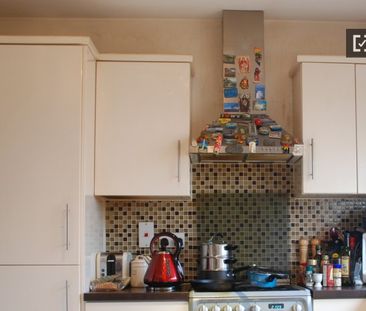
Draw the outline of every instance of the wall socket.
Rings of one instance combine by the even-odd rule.
[[[154,223],[152,222],[139,222],[139,247],[142,248],[146,248],[150,247],[150,243],[152,239],[154,236]]]
[[[178,238],[182,239],[183,243],[182,248],[184,248],[185,244],[185,236],[184,232],[181,232],[177,233],[172,233],[178,237],[176,238]],[[165,238],[167,238],[169,242],[168,247],[171,248],[169,247],[174,247],[175,245],[172,239],[168,237]],[[163,236],[162,238],[164,238]],[[160,239],[161,241],[161,238]]]

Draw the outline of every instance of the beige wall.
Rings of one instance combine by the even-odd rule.
[[[292,83],[290,73],[296,66],[296,56],[301,54],[330,55],[346,55],[346,28],[366,28],[366,23],[326,22],[292,21],[275,21],[267,20],[265,23],[265,34],[264,39],[265,45],[265,49],[267,96],[269,103],[268,111],[272,118],[280,122],[287,128],[292,130]]]
[[[194,74],[192,85],[192,136],[196,137],[204,125],[217,117],[222,107],[221,93],[222,81],[221,75],[222,43],[221,20],[177,19],[38,19],[0,18],[0,35],[87,35],[91,37],[100,52],[129,53],[193,54],[194,60],[193,66]],[[345,55],[345,28],[366,28],[366,23],[325,22],[279,21],[266,20],[265,25],[265,62],[267,93],[270,114],[284,126],[292,129],[292,109],[291,80],[289,73],[296,64],[296,54],[320,54]]]

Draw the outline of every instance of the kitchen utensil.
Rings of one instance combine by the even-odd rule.
[[[233,251],[238,247],[231,244],[226,244],[221,233],[214,233],[211,237],[207,243],[202,243],[201,246],[200,271],[228,271],[232,269],[232,265],[236,262],[236,260],[233,255]]]
[[[230,258],[218,256],[209,256],[205,257],[201,257],[201,270],[204,271],[228,271],[236,261],[236,259],[234,258]]]
[[[213,291],[211,292],[229,291],[233,290],[234,286],[234,282],[231,280],[227,280],[221,279],[223,280],[207,279],[199,279],[195,280],[192,280],[191,283],[192,288],[197,291]]]
[[[225,243],[223,236],[221,233],[216,233],[211,236],[211,237],[207,243],[202,243],[201,246],[201,257],[214,257],[229,258],[233,257],[232,255],[232,251],[238,248],[236,247],[238,246],[234,245]]]
[[[144,277],[144,282],[148,285],[154,287],[170,287],[179,285],[183,280],[183,270],[178,258],[181,248],[181,241],[173,234],[169,232],[162,232],[154,236],[150,243],[151,261]],[[173,253],[172,253],[166,249],[169,244],[168,238],[172,239],[176,248]]]
[[[147,256],[139,255],[131,262],[131,287],[145,287],[146,285],[144,282],[144,277],[146,273],[149,264],[151,260],[151,258]]]
[[[235,289],[247,288],[249,285],[262,288],[273,288],[277,286],[277,279],[289,279],[289,274],[280,272],[274,270],[254,265],[247,265],[229,271],[225,273],[222,271],[203,271],[199,274],[199,278],[191,282],[192,287],[196,290],[203,291],[224,291],[231,290],[235,287]],[[244,276],[239,275],[241,272],[245,272]]]

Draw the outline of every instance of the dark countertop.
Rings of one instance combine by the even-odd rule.
[[[188,301],[189,296],[189,292],[191,288],[189,284],[184,284],[175,291],[171,292],[154,291],[148,290],[145,288],[133,288],[129,287],[121,291],[109,292],[94,292],[84,293],[84,301],[89,302],[114,301]]]
[[[175,291],[172,292],[152,291],[145,288],[134,288],[128,287],[122,291],[110,292],[94,292],[84,293],[84,301],[89,302],[116,301],[189,301],[189,292],[191,288],[189,284],[184,284]],[[309,288],[307,289],[311,290],[313,299],[366,299],[366,285],[359,287],[322,287],[321,289]]]
[[[321,289],[309,288],[311,290],[313,299],[354,299],[358,298],[362,299],[362,298],[366,299],[366,285],[359,287],[322,287]]]

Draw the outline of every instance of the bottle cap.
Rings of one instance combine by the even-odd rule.
[[[333,265],[337,264],[341,265],[341,259],[340,258],[338,259],[333,259],[332,263],[333,261]]]
[[[308,259],[307,264],[311,266],[316,266],[317,264],[317,260],[315,259]]]

